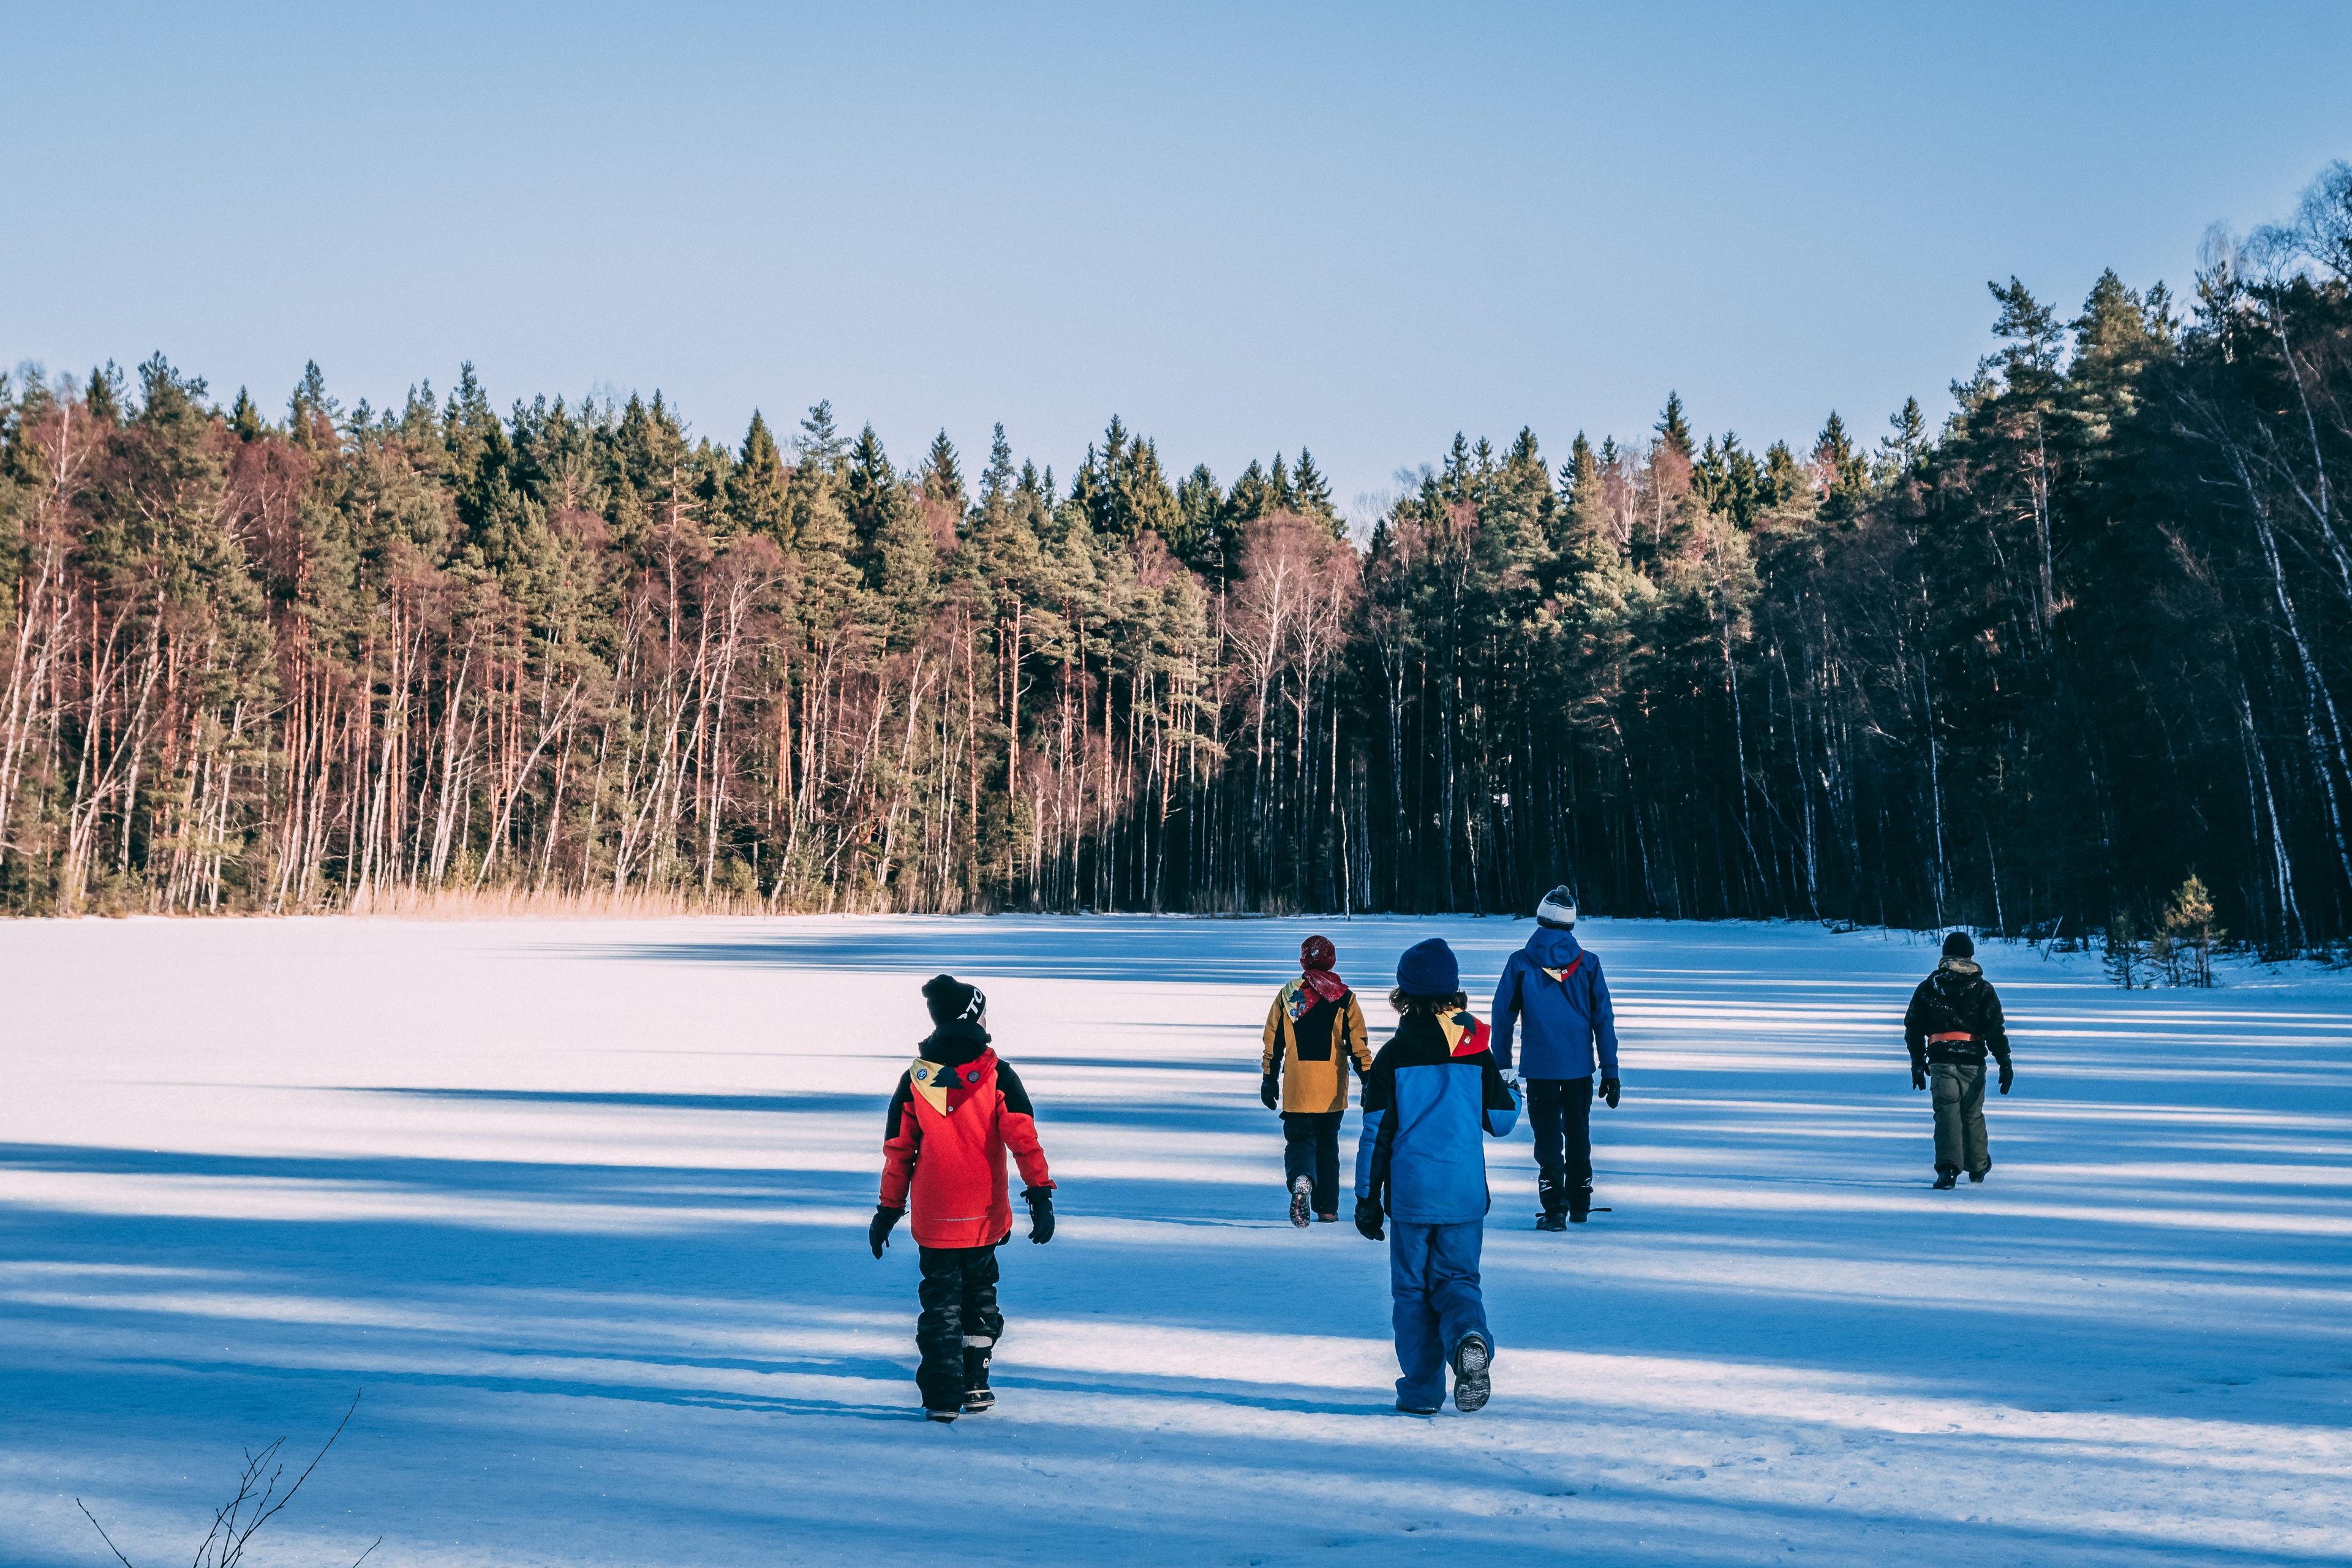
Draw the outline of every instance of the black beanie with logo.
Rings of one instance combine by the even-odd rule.
[[[959,981],[942,973],[925,984],[921,990],[934,1026],[943,1026],[959,1022],[978,1025],[985,1012],[985,996],[977,987]]]

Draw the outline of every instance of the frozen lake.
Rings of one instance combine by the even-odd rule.
[[[248,1444],[316,1445],[363,1385],[351,1428],[252,1560],[390,1564],[1532,1562],[1530,1548],[1582,1563],[2305,1563],[2352,1554],[2352,975],[2232,966],[2221,991],[2116,992],[2093,961],[1984,944],[2016,1038],[2017,1093],[1989,1099],[1994,1172],[1984,1187],[1934,1194],[1927,1097],[1910,1091],[1898,1018],[1935,948],[1906,938],[1796,927],[1587,921],[1618,994],[1626,1100],[1594,1114],[1598,1201],[1615,1210],[1562,1236],[1538,1235],[1528,1133],[1492,1144],[1486,1287],[1499,1350],[1489,1408],[1425,1423],[1393,1415],[1385,1251],[1340,1225],[1294,1232],[1284,1216],[1278,1124],[1257,1102],[1258,1026],[1307,930],[1327,931],[1381,1040],[1395,953],[1433,931],[1456,943],[1475,1011],[1528,922],[894,919],[437,924],[372,921],[0,923],[0,1563],[41,1568],[109,1561],[71,1500],[83,1498],[140,1568],[190,1554]],[[986,988],[998,1048],[1030,1085],[1061,1200],[1055,1244],[1005,1248],[997,1411],[938,1428],[914,1412],[914,1247],[866,1255],[887,1094],[927,1026],[918,984],[945,968]]]

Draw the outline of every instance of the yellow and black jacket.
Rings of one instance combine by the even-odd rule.
[[[1350,989],[1333,1003],[1318,996],[1300,980],[1293,980],[1279,992],[1269,1011],[1264,1031],[1261,1073],[1281,1072],[1281,1109],[1286,1112],[1330,1112],[1345,1110],[1349,1102],[1347,1060],[1352,1058],[1359,1076],[1370,1070],[1372,1062],[1364,1016],[1357,996]]]

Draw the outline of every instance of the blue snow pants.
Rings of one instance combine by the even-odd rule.
[[[1399,1405],[1431,1410],[1443,1405],[1446,1393],[1446,1372],[1451,1352],[1464,1336],[1475,1331],[1493,1348],[1479,1282],[1484,1219],[1446,1225],[1416,1225],[1390,1218],[1393,1331],[1397,1357],[1403,1374],[1395,1383]]]

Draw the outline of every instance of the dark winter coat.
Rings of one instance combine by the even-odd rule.
[[[1582,949],[1571,931],[1538,926],[1524,947],[1507,961],[1494,995],[1493,1013],[1496,1058],[1506,1070],[1512,1066],[1514,1025],[1523,1016],[1526,1038],[1520,1065],[1523,1077],[1533,1079],[1578,1079],[1593,1076],[1596,1052],[1604,1076],[1615,1077],[1619,1066],[1612,1003],[1597,956]]]
[[[993,1056],[986,1033],[969,1024],[950,1024],[924,1041],[921,1055],[901,1076],[888,1109],[879,1203],[884,1209],[911,1209],[910,1228],[916,1242],[926,1247],[993,1247],[1010,1236],[1012,1220],[1005,1158],[1009,1148],[1027,1187],[1054,1186],[1036,1131],[1031,1101],[1014,1069]]]
[[[1444,1017],[1408,1015],[1375,1058],[1363,1086],[1364,1123],[1358,1152],[1357,1197],[1381,1197],[1389,1216],[1408,1225],[1448,1225],[1481,1220],[1489,1205],[1482,1136],[1506,1137],[1516,1125],[1518,1104],[1488,1048],[1488,1028],[1465,1011]]]
[[[2004,1066],[2010,1062],[2010,1048],[2000,999],[1978,964],[1969,959],[1945,958],[1935,972],[1916,989],[1905,1018],[1905,1042],[1915,1065],[1923,1068],[1931,1062],[1980,1067],[1988,1052]]]
[[[1348,1104],[1348,1068],[1351,1058],[1359,1074],[1368,1071],[1371,1061],[1365,1017],[1355,993],[1347,990],[1337,1003],[1322,1000],[1297,979],[1284,986],[1269,1010],[1262,1037],[1261,1072],[1281,1074],[1281,1108],[1284,1111],[1318,1113],[1345,1110]]]

